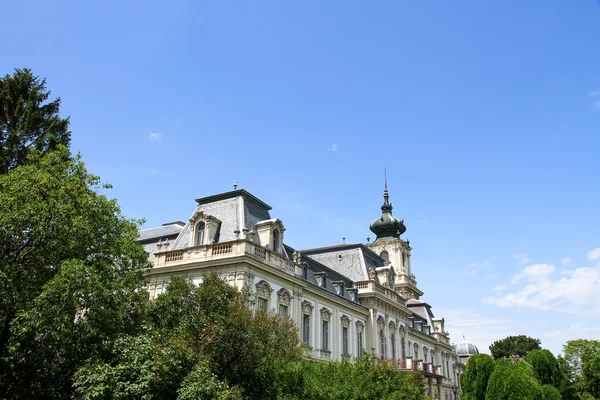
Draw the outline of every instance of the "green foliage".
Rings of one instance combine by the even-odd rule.
[[[557,388],[559,388],[563,380],[562,374],[560,370],[558,362],[556,358],[549,350],[544,349],[542,350],[532,350],[525,356],[525,360],[534,368],[537,379],[543,385],[551,385]]]
[[[563,396],[568,399],[578,399],[600,397],[600,384],[599,375],[600,367],[598,358],[600,355],[600,341],[596,340],[590,340],[580,339],[568,341],[563,347],[564,359],[561,364],[567,378],[568,386],[563,392]]]
[[[533,350],[541,350],[540,339],[536,339],[523,335],[517,336],[509,336],[501,340],[496,341],[489,346],[492,357],[496,360],[502,358],[511,358],[515,356],[524,357],[529,352]]]
[[[147,399],[175,398],[178,392],[182,396],[206,398],[219,397],[236,399],[243,393],[244,398],[251,399],[275,398],[276,393],[274,365],[300,361],[301,355],[297,330],[292,321],[281,321],[277,316],[264,313],[255,313],[247,305],[247,300],[243,293],[229,285],[215,274],[210,274],[204,277],[203,283],[197,286],[182,278],[174,277],[164,293],[147,307],[146,331],[141,338],[132,338],[126,342],[129,346],[125,356],[123,348],[113,351],[113,357],[107,360],[99,358],[78,372],[76,386],[81,398],[92,399],[96,392],[96,387],[103,387],[103,398],[125,398],[124,393],[145,393]],[[186,343],[182,351],[164,355],[165,359],[157,360],[155,354],[157,349],[166,349],[178,343]],[[167,374],[155,369],[163,365],[169,371],[176,371],[176,376]]]
[[[6,174],[18,166],[26,164],[29,160],[30,153],[34,150],[41,152],[54,151],[59,145],[68,146],[70,142],[69,118],[61,119],[59,115],[60,98],[47,102],[51,92],[46,90],[46,80],[33,75],[29,69],[15,69],[14,74],[0,77],[0,175]]]
[[[486,354],[478,354],[470,357],[467,362],[464,374],[461,377],[461,385],[463,393],[462,398],[466,400],[484,400],[485,398],[489,378],[493,371],[495,366],[493,358]]]
[[[148,266],[148,257],[137,242],[137,223],[123,217],[116,202],[97,192],[100,187],[99,178],[88,173],[79,157],[71,158],[65,146],[44,155],[35,150],[30,153],[31,164],[19,166],[0,178],[0,305],[0,392],[9,393],[15,398],[39,397],[58,398],[69,392],[69,380],[83,358],[106,352],[104,344],[121,333],[135,330],[141,317],[141,307],[146,298],[142,273]]]
[[[386,364],[381,364],[372,356],[355,359],[353,363],[347,360],[340,363],[326,363],[315,361],[303,361],[296,363],[291,363],[280,367],[278,377],[279,399],[286,400],[335,400],[339,399],[360,400],[380,399],[399,400],[423,400],[428,398],[424,391],[422,374],[417,372],[405,373],[400,373]]]
[[[515,361],[506,359],[496,360],[494,370],[489,379],[485,399],[488,400],[543,400],[543,392],[541,387],[535,379],[533,370],[527,363],[520,360]]]
[[[549,385],[544,385],[542,386],[543,396],[543,400],[562,400],[562,397],[558,389],[553,386]]]

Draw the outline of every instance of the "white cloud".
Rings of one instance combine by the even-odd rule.
[[[570,257],[564,257],[561,259],[561,263],[564,265],[567,265],[571,263],[572,262],[572,258]]]
[[[162,140],[162,134],[160,133],[150,133],[148,136],[149,139],[154,142],[158,142]]]
[[[527,267],[517,274],[512,278],[511,283],[515,284],[524,279],[528,281],[538,281],[543,278],[550,274],[555,270],[555,266],[546,264],[535,264]]]
[[[494,288],[493,290],[498,292],[502,292],[508,289],[509,287],[509,285],[505,284],[497,284]]]
[[[600,259],[600,248],[596,248],[587,253],[587,256],[588,260],[592,261]]]
[[[336,152],[337,150],[337,144],[333,144],[332,146],[326,149],[327,151]]]
[[[511,284],[522,286],[513,292],[498,296],[490,296],[482,299],[483,303],[504,307],[524,307],[542,310],[555,310],[571,314],[586,315],[600,315],[600,265],[593,268],[578,268],[571,271],[562,271],[555,277],[556,266],[545,264],[537,264],[525,268],[512,278]]]

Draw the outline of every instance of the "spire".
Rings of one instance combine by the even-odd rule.
[[[391,214],[393,206],[389,203],[389,194],[387,186],[387,172],[385,168],[384,170],[384,203],[381,208],[382,209],[382,213],[389,213]]]

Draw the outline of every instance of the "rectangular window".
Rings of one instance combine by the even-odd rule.
[[[395,359],[396,357],[396,342],[395,337],[393,334],[391,338],[392,349],[392,353],[391,355],[392,359]]]
[[[381,344],[382,356],[385,360],[386,359],[388,358],[387,349],[387,340],[385,336],[381,336]]]
[[[258,298],[258,310],[261,311],[267,312],[268,311],[268,307],[267,300],[263,298]]]
[[[279,314],[282,321],[286,320],[288,316],[288,306],[286,305],[280,304],[279,307]]]
[[[358,348],[358,353],[361,358],[363,355],[363,347],[364,349],[363,340],[363,332],[359,332],[358,335],[358,344],[357,342]]]
[[[349,354],[348,345],[348,328],[344,327],[343,326],[342,337],[342,341],[343,347],[342,349],[343,355],[347,355]]]
[[[322,349],[325,350],[329,350],[329,322],[327,321],[323,321],[322,326]]]
[[[308,345],[310,345],[310,315],[304,315],[303,318],[303,341]]]

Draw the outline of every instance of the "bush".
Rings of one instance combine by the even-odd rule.
[[[562,400],[562,397],[558,389],[550,385],[545,385],[542,387],[543,395],[543,400]]]
[[[542,389],[535,378],[533,370],[527,363],[518,360],[516,361],[505,359],[498,359],[495,364],[494,370],[489,379],[486,393],[485,400],[543,400],[543,394]]]
[[[489,378],[493,371],[495,366],[493,358],[486,354],[477,354],[470,357],[466,365],[465,373],[461,377],[461,385],[463,392],[462,398],[465,400],[485,400],[487,386]]]

